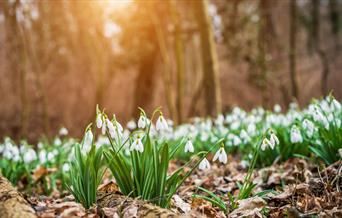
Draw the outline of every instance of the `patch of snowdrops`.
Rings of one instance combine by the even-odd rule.
[[[340,159],[342,151],[342,114],[341,103],[330,95],[320,100],[314,99],[306,108],[300,109],[296,103],[291,103],[287,112],[282,113],[282,108],[276,104],[271,112],[260,107],[249,111],[245,111],[238,107],[233,108],[232,112],[218,115],[215,119],[203,118],[194,118],[189,122],[175,127],[172,121],[165,118],[158,109],[150,119],[141,109],[141,115],[137,121],[133,120],[129,121],[125,128],[118,122],[115,116],[110,117],[98,109],[93,127],[87,130],[79,146],[81,154],[86,156],[95,145],[96,151],[102,147],[105,163],[102,165],[108,164],[116,180],[120,181],[120,176],[125,177],[129,175],[121,174],[115,175],[116,169],[124,167],[131,170],[129,187],[119,187],[127,194],[134,190],[131,194],[136,196],[140,195],[147,199],[157,195],[157,191],[143,192],[141,187],[147,179],[143,176],[131,177],[150,164],[141,162],[148,155],[155,155],[154,163],[161,160],[164,148],[169,155],[167,159],[176,158],[190,161],[190,166],[195,166],[202,170],[209,170],[212,161],[224,164],[228,162],[227,154],[241,153],[252,165],[254,156],[252,151],[260,144],[260,151],[255,166],[267,166],[277,161],[283,161],[294,156],[322,159],[325,163],[330,164]],[[55,188],[58,180],[65,184],[69,181],[68,173],[72,167],[68,162],[75,159],[75,149],[77,140],[68,137],[68,129],[61,128],[57,137],[51,141],[44,139],[34,146],[22,141],[18,144],[6,137],[0,145],[0,166],[1,174],[6,176],[14,185],[24,179],[29,187],[39,182],[32,175],[41,167],[58,169],[48,175],[49,179],[44,176],[40,178],[44,183],[48,182],[45,192],[49,193]],[[206,157],[206,152],[213,152],[213,159],[209,161]],[[157,204],[168,206],[168,200],[158,200]],[[112,159],[121,158],[113,163]],[[264,132],[268,132],[267,136],[263,137]],[[160,193],[167,196],[163,199],[168,199],[169,195]],[[261,137],[262,142],[258,143]],[[61,188],[65,188],[64,184]]]
[[[197,166],[202,170],[211,166],[206,157],[209,151],[203,152],[199,152],[188,162],[170,174],[169,173],[169,164],[178,150],[182,148],[189,152],[194,152],[193,146],[188,137],[184,137],[180,142],[170,147],[169,139],[164,137],[163,133],[170,130],[169,124],[159,109],[155,110],[150,120],[141,108],[141,115],[138,121],[137,129],[125,135],[122,125],[117,120],[114,114],[111,120],[107,114],[97,108],[96,123],[97,130],[91,128],[91,123],[87,128],[81,144],[76,144],[75,151],[75,157],[71,162],[70,179],[70,183],[67,184],[68,188],[78,202],[82,203],[88,209],[96,200],[96,191],[100,183],[104,170],[105,166],[108,166],[121,192],[126,195],[133,197],[138,197],[149,201],[162,207],[168,207],[172,197],[183,183],[190,175]],[[97,147],[95,140],[96,132],[106,136],[110,145],[109,147],[103,146]],[[214,157],[214,162],[217,158],[221,163],[227,163],[227,156],[223,146],[219,149],[218,155]],[[213,144],[212,149],[223,141],[219,140]],[[207,166],[203,167],[203,161],[207,162]],[[189,167],[191,170],[186,170],[185,166]],[[155,125],[152,124],[155,119]]]

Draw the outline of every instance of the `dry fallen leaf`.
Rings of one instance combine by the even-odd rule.
[[[109,192],[120,193],[119,189],[117,185],[114,181],[110,181],[107,183],[103,184],[98,187],[98,191],[109,193]]]
[[[190,211],[191,211],[191,205],[188,203],[187,203],[180,198],[179,195],[174,195],[172,198],[173,205],[181,210],[181,212],[186,213]]]
[[[249,198],[238,201],[239,206],[238,207],[238,208],[231,213],[230,213],[228,217],[234,218],[237,217],[262,217],[261,211],[266,205],[266,203],[262,198],[258,197],[251,197],[253,198]]]
[[[33,181],[37,181],[44,176],[57,171],[57,168],[47,168],[43,166],[41,166],[39,167],[33,171],[32,178],[35,180]]]

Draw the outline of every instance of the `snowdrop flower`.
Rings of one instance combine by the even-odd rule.
[[[342,148],[338,150],[340,157],[341,159],[342,157]]]
[[[96,124],[97,128],[102,128],[103,123],[103,119],[101,114],[99,113],[97,116],[96,120]]]
[[[193,153],[194,151],[194,147],[190,139],[188,139],[188,141],[186,143],[184,152],[187,153],[188,152]]]
[[[112,122],[108,119],[106,119],[106,124],[111,137],[114,139],[116,137],[116,133],[115,128]]]
[[[70,165],[67,163],[63,164],[63,168],[62,166],[63,172],[68,172],[70,169]]]
[[[299,129],[295,126],[294,125],[291,129],[290,139],[291,143],[302,143],[303,141],[303,139]]]
[[[29,150],[28,148],[24,154],[23,159],[26,164],[27,164],[35,160],[36,160],[37,156],[36,152],[31,148],[29,148]]]
[[[281,106],[279,104],[275,104],[277,105],[274,105],[274,110],[273,108],[274,112],[279,113],[281,112]]]
[[[289,106],[291,110],[295,110],[298,109],[298,104],[295,102],[293,102],[289,104]]]
[[[313,136],[315,129],[315,128],[314,124],[310,121],[306,119],[303,122],[303,127],[306,131],[307,136],[310,138]]]
[[[64,127],[62,127],[59,131],[59,135],[64,136],[68,135],[68,130]]]
[[[168,125],[166,120],[165,119],[162,114],[161,114],[157,120],[156,125],[156,127],[157,131],[161,131],[166,130],[168,129]]]
[[[130,151],[131,149],[131,151],[135,150],[140,152],[141,154],[144,150],[144,147],[141,141],[140,137],[137,137],[137,139],[134,139],[136,140],[132,143]]]
[[[333,99],[331,103],[331,106],[333,111],[337,111],[337,112],[341,110],[341,106],[340,102],[339,102],[335,99]]]
[[[55,155],[51,152],[49,152],[47,156],[47,160],[50,161],[54,159]]]
[[[41,163],[45,163],[46,161],[46,151],[44,150],[42,150],[40,151],[38,157],[39,155],[39,160]]]
[[[103,122],[102,125],[101,129],[102,135],[105,135],[106,133],[106,122]]]
[[[278,145],[279,144],[279,140],[277,136],[272,132],[270,136],[270,140],[269,140],[271,147],[271,149],[274,149],[275,145]]]
[[[83,147],[85,148],[89,148],[92,144],[93,138],[93,134],[91,130],[87,130],[84,137]]]
[[[214,156],[213,161],[220,160],[218,161],[224,164],[228,163],[227,162],[227,155],[223,146],[220,146],[222,147],[218,150]]]
[[[313,114],[313,117],[315,121],[319,121],[320,122],[324,120],[324,117],[319,108],[316,106]]]
[[[123,132],[123,128],[121,124],[115,119],[115,116],[114,119],[115,120],[114,123],[119,132]]]
[[[271,149],[273,145],[271,143],[267,138],[264,138],[262,142],[261,149],[263,152],[267,147],[271,147]]]
[[[138,128],[144,129],[146,127],[147,123],[147,119],[144,115],[140,115],[140,117],[138,121]]]
[[[249,135],[255,135],[256,133],[256,125],[254,123],[250,123],[247,128],[247,131]]]
[[[37,147],[38,149],[42,149],[44,146],[45,145],[41,142],[38,142]]]
[[[222,126],[224,122],[224,118],[225,119],[223,115],[222,114],[218,115],[218,116],[215,121],[215,124],[218,126]]]
[[[62,143],[61,139],[57,137],[57,139],[56,137],[53,143],[56,144],[54,145],[60,146]]]
[[[137,126],[134,120],[130,120],[127,124],[127,128],[131,130],[135,129]]]
[[[210,169],[211,167],[209,161],[205,158],[200,162],[199,167],[199,169],[202,170]]]
[[[234,135],[233,141],[233,145],[236,146],[237,146],[241,144],[241,140],[238,136]]]

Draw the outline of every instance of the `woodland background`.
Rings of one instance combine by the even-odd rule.
[[[248,109],[261,105],[270,109],[278,102],[284,109],[293,99],[303,106],[312,98],[327,95],[331,90],[337,99],[342,100],[341,17],[342,0],[150,0],[97,0],[0,0],[0,137],[8,135],[17,139],[26,137],[33,142],[43,135],[52,136],[63,126],[67,127],[72,136],[80,136],[87,124],[93,120],[97,103],[109,113],[115,113],[120,122],[125,122],[138,115],[137,107],[142,107],[149,112],[161,105],[165,115],[180,124],[195,116],[206,116],[228,111],[235,105]]]

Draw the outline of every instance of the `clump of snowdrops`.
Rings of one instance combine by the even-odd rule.
[[[96,126],[102,134],[106,136],[110,146],[98,146],[95,142],[94,133],[89,126],[86,130],[84,138],[81,143],[75,145],[75,157],[70,164],[70,184],[68,184],[69,189],[77,201],[83,204],[86,209],[96,202],[96,192],[102,178],[105,166],[108,166],[121,192],[125,195],[132,197],[138,197],[151,202],[162,207],[168,207],[172,197],[183,183],[197,167],[203,170],[211,167],[206,157],[209,151],[199,152],[189,161],[183,166],[178,168],[175,172],[169,173],[169,165],[176,152],[181,148],[188,152],[194,152],[194,148],[188,138],[185,138],[176,145],[170,147],[167,139],[156,134],[162,132],[169,130],[169,125],[159,109],[154,111],[151,118],[148,118],[145,112],[141,108],[141,113],[136,130],[128,133],[125,131],[114,115],[111,120],[105,113],[97,108],[96,122]],[[227,158],[225,153],[225,159],[221,154],[213,158],[226,162]],[[224,140],[219,140],[211,146],[213,150]],[[156,118],[156,125],[151,122]]]
[[[68,169],[68,161],[71,148],[75,141],[74,139],[66,137],[68,133],[67,129],[61,128],[59,135],[55,137],[53,141],[49,141],[45,138],[39,141],[36,146],[30,145],[26,141],[22,141],[18,144],[9,138],[5,138],[3,143],[0,143],[0,173],[10,181],[14,185],[23,185],[28,192],[39,183],[43,185],[41,191],[46,194],[50,194],[54,190],[59,189],[64,190],[64,186],[58,186],[59,181],[64,181],[65,177],[65,173]]]
[[[170,147],[167,139],[163,138],[152,137],[152,131],[159,133],[169,131],[169,126],[162,113],[159,109],[154,111],[150,119],[141,108],[141,115],[138,122],[138,128],[130,134],[127,138],[123,138],[123,129],[114,116],[110,121],[105,113],[99,112],[97,116],[97,127],[103,129],[103,125],[107,127],[106,133],[111,145],[110,149],[106,150],[104,154],[110,169],[122,193],[129,196],[142,198],[162,207],[168,207],[172,197],[197,166],[201,169],[205,169],[209,166],[205,158],[208,152],[199,152],[188,162],[184,166],[180,167],[175,171],[169,174],[169,165],[175,154],[181,147],[187,152],[194,152],[193,144],[186,138],[182,139],[179,143]],[[154,127],[152,122],[157,114],[159,114]],[[211,146],[214,148],[223,140],[219,140]],[[191,168],[187,171],[185,169],[186,166]]]
[[[85,131],[85,135],[81,143],[82,144],[77,143],[75,144],[74,153],[75,157],[70,163],[70,172],[69,170],[70,180],[67,185],[68,189],[74,196],[76,201],[80,203],[86,208],[90,208],[96,201],[96,195],[99,184],[100,185],[104,171],[103,156],[103,147],[96,148],[94,142],[94,138],[91,128],[90,124]]]

